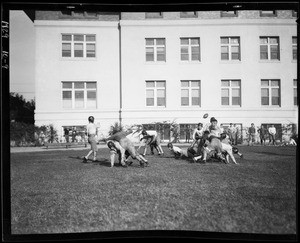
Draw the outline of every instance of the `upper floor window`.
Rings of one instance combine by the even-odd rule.
[[[153,62],[166,61],[166,55],[165,48],[166,50],[165,43],[165,38],[146,38],[146,62]]]
[[[198,80],[183,80],[185,81],[181,81],[181,106],[200,106],[200,81]]]
[[[236,11],[221,11],[221,17],[237,17],[238,16],[238,12]]]
[[[241,60],[240,55],[240,37],[221,37],[221,60]]]
[[[98,16],[98,12],[94,11],[75,11],[68,10],[64,11],[61,11],[59,17],[60,18],[75,18],[73,19],[80,18],[97,18]]]
[[[275,10],[261,10],[260,13],[260,17],[276,17],[277,15],[277,11]]]
[[[221,80],[221,102],[222,106],[241,106],[241,81],[239,80]]]
[[[96,57],[96,35],[92,34],[62,34],[62,57],[79,58],[92,58]]]
[[[78,82],[64,81],[62,83],[62,96],[63,108],[76,109],[93,109],[97,108],[97,87],[96,82],[87,82],[83,81]]]
[[[200,61],[200,38],[180,38],[181,52],[181,61]]]
[[[293,86],[294,100],[294,105],[298,105],[297,94],[297,79],[294,79],[293,82]]]
[[[188,12],[180,12],[180,18],[196,18],[198,15],[196,11],[192,11]]]
[[[298,11],[294,10],[292,10],[292,17],[298,17]]]
[[[162,18],[163,17],[162,12],[146,12],[145,14],[145,18],[148,19]]]
[[[297,37],[292,37],[292,48],[293,56],[293,60],[297,60]]]
[[[280,94],[280,80],[261,80],[261,105],[266,106],[280,106],[280,99],[281,101]]]
[[[279,44],[279,37],[260,37],[260,59],[263,60],[280,60],[280,56],[279,49],[280,51]]]
[[[166,105],[166,82],[164,81],[146,81],[146,106],[163,107],[167,106]]]

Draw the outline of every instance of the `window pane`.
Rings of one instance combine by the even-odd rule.
[[[96,99],[96,91],[87,91],[87,99]]]
[[[188,106],[189,104],[189,98],[187,97],[181,97],[181,106]]]
[[[232,105],[240,105],[240,97],[232,97]]]
[[[87,44],[86,47],[86,56],[89,57],[95,57],[95,44]]]
[[[239,38],[231,38],[230,41],[231,44],[239,44]]]
[[[75,91],[75,108],[83,108],[84,106],[84,91]]]
[[[156,87],[165,87],[165,81],[157,81],[156,83]]]
[[[154,61],[154,48],[152,47],[147,47],[146,50],[146,61]]]
[[[74,41],[84,41],[84,35],[74,35]]]
[[[229,51],[229,47],[227,46],[221,46],[221,53],[228,53]]]
[[[232,46],[231,51],[234,53],[239,53],[239,46]]]
[[[272,60],[277,59],[279,59],[278,54],[278,52],[271,52],[271,58]]]
[[[221,44],[229,44],[229,38],[225,37],[222,37],[221,40]]]
[[[229,105],[229,97],[222,97],[221,100],[221,104],[224,105]]]
[[[71,44],[65,43],[63,43],[62,46],[62,57],[71,57]]]
[[[63,91],[63,99],[72,99],[72,91]]]
[[[280,105],[280,102],[279,97],[272,97],[272,105]]]
[[[232,96],[235,97],[240,97],[240,89],[232,89]]]
[[[221,81],[221,86],[227,86],[225,87],[230,86],[230,82],[226,80],[222,80],[224,81]]]
[[[165,45],[165,39],[163,38],[160,38],[156,39],[156,45]]]
[[[157,54],[157,61],[165,61],[165,55],[163,54]]]
[[[189,87],[189,81],[181,81],[181,87]]]
[[[71,41],[72,39],[72,35],[62,35],[62,41]]]
[[[195,105],[199,106],[200,104],[200,98],[198,97],[192,97],[192,105],[194,105],[197,106]]]
[[[227,53],[221,53],[221,60],[229,60],[229,54]]]
[[[271,82],[271,86],[279,86],[279,81],[277,80],[272,80]]]
[[[157,92],[157,97],[161,98],[164,97],[165,97],[165,90],[163,89],[158,89]]]
[[[154,106],[154,98],[147,98],[146,101],[146,105],[149,106]]]
[[[181,45],[188,45],[189,43],[189,39],[187,38],[181,38],[180,41],[181,41]]]
[[[269,81],[267,80],[261,80],[261,86],[269,86]]]
[[[200,105],[200,90],[198,89],[192,89],[192,105]]]
[[[75,44],[74,45],[74,57],[83,57],[83,44],[77,44],[79,43]]]
[[[293,85],[297,87],[297,80],[294,79],[293,81]]]
[[[229,89],[222,89],[221,92],[221,96],[224,97],[229,97]]]
[[[264,97],[269,97],[269,89],[263,88],[261,90],[261,96]]]
[[[152,38],[147,38],[146,41],[146,45],[154,45],[154,39]]]
[[[292,37],[292,42],[293,44],[297,44],[297,37]]]
[[[262,97],[261,100],[261,104],[264,105],[269,105],[269,97]]]
[[[260,38],[260,44],[267,44],[268,42],[268,38]]]
[[[147,81],[146,83],[146,87],[155,87],[155,85],[154,81]]]
[[[165,106],[165,98],[157,98],[157,106]]]
[[[199,45],[199,38],[191,38],[191,44],[194,45]]]
[[[63,88],[67,88],[71,89],[72,87],[72,82],[63,82],[62,85]]]
[[[86,41],[89,42],[95,42],[95,40],[96,36],[94,35],[86,35]]]
[[[192,60],[200,60],[200,56],[199,51],[200,53],[200,48],[197,46],[193,47],[192,48]]]
[[[189,55],[187,54],[181,54],[181,61],[188,61],[189,59]]]
[[[148,18],[160,18],[162,15],[162,13],[160,12],[146,12],[145,17]]]
[[[96,82],[87,82],[86,85],[87,88],[96,88]]]
[[[154,90],[146,90],[146,97],[149,98],[154,98]]]
[[[270,44],[278,44],[278,38],[270,38],[269,41],[270,39]]]
[[[231,86],[234,87],[240,87],[240,81],[231,81]]]
[[[199,87],[200,85],[199,86],[200,82],[198,81],[191,81],[191,87]]]
[[[83,89],[84,87],[84,82],[74,82],[74,88],[77,89]]]
[[[260,52],[260,58],[261,60],[265,60],[268,59],[268,53],[266,52]]]
[[[182,47],[181,48],[181,53],[184,54],[188,54],[188,47],[184,47],[186,46]]]
[[[181,97],[189,97],[189,90],[187,89],[181,89]]]
[[[297,46],[293,46],[292,50],[293,48],[293,60],[297,60]]]
[[[232,60],[239,60],[240,58],[239,57],[239,53],[232,53]]]
[[[272,97],[279,97],[279,89],[273,88],[272,89]]]

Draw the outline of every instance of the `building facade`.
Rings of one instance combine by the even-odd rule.
[[[170,12],[130,12],[114,13],[62,11],[36,11],[34,23],[36,32],[36,104],[35,119],[36,125],[53,124],[58,131],[59,136],[63,136],[65,128],[76,127],[80,130],[87,122],[88,116],[93,115],[101,133],[106,136],[111,125],[121,121],[123,125],[143,124],[149,128],[156,122],[176,121],[181,126],[181,139],[185,137],[184,129],[192,128],[199,122],[209,122],[201,117],[206,113],[217,118],[220,123],[226,126],[230,123],[235,123],[242,129],[253,123],[257,126],[275,124],[279,129],[288,124],[297,124],[298,118],[297,89],[297,12],[292,10],[264,11],[242,11]],[[164,138],[169,139],[169,130],[165,129]]]

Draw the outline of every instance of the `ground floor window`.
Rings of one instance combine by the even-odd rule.
[[[235,132],[232,133],[233,138],[233,142],[235,146],[237,144],[242,144],[243,142],[244,137],[243,134],[243,128],[242,123],[232,123],[233,129],[231,130]],[[229,131],[230,123],[223,123],[219,125],[223,128],[223,132],[227,132],[225,133],[229,134]]]
[[[63,133],[61,134],[63,134],[62,138],[63,142],[86,142],[87,140],[86,134],[86,130],[85,126],[81,126],[75,125],[77,126],[64,126],[62,127]]]
[[[269,127],[271,127],[273,124],[276,130],[275,140],[280,140],[282,143],[282,126],[281,124],[267,123],[263,123],[260,125],[263,125],[268,131]],[[266,138],[269,139],[271,138]]]

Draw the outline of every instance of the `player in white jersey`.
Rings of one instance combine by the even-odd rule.
[[[96,139],[97,133],[97,127],[94,123],[94,117],[92,116],[91,115],[88,119],[89,123],[86,127],[86,130],[88,138],[88,142],[91,146],[91,150],[88,153],[83,159],[83,163],[87,163],[88,158],[93,152],[93,161],[96,161],[97,151],[98,151]]]

